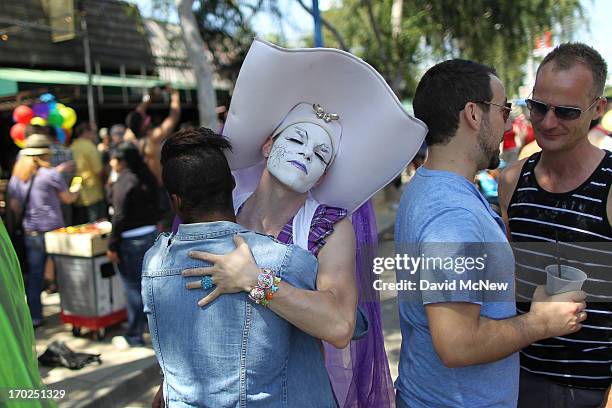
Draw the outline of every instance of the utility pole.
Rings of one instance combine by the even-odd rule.
[[[81,32],[83,40],[84,58],[86,73],[88,77],[87,90],[88,112],[90,124],[97,126],[96,122],[94,101],[92,79],[92,70],[89,39],[86,20],[86,12],[83,8],[81,3],[80,12],[80,20]]]
[[[318,0],[313,0],[313,7],[314,29],[314,43],[315,47],[323,47],[323,39],[322,35],[321,26],[320,12],[319,7]]]

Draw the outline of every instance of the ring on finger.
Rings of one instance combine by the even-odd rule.
[[[211,289],[214,285],[214,284],[213,280],[211,276],[203,276],[201,279],[201,285],[202,289],[207,290]]]

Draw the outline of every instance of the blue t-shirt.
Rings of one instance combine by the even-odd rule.
[[[518,395],[519,365],[518,353],[492,363],[459,368],[447,368],[435,351],[425,311],[425,304],[445,302],[469,302],[481,305],[480,315],[493,319],[503,319],[515,316],[514,291],[514,258],[505,234],[505,228],[502,219],[492,211],[486,200],[473,184],[459,174],[420,167],[402,195],[395,228],[396,253],[422,259],[419,267],[396,268],[398,282],[414,280],[416,290],[398,290],[402,340],[398,378],[395,384],[399,398],[409,407],[516,407]],[[507,286],[482,287],[481,281]]]

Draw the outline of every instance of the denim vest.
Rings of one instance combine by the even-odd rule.
[[[164,374],[164,396],[168,407],[336,407],[317,339],[306,334],[270,310],[250,301],[246,292],[222,295],[203,308],[197,305],[197,301],[213,290],[186,290],[186,282],[197,278],[183,278],[180,273],[186,268],[210,266],[209,263],[189,258],[188,251],[198,250],[216,254],[228,253],[234,249],[233,235],[239,232],[245,238],[258,265],[273,270],[286,282],[297,288],[315,290],[318,262],[310,253],[295,246],[287,246],[264,235],[248,231],[236,223],[222,221],[210,223],[181,224],[176,234],[161,234],[145,256],[143,267],[142,296],[156,355]]]

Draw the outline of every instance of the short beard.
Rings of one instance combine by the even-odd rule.
[[[479,170],[485,169],[494,170],[500,165],[499,148],[493,150],[488,147],[486,140],[491,138],[491,134],[492,132],[488,115],[486,115],[483,120],[483,124],[481,127],[477,136],[478,146],[483,160],[477,164]]]

